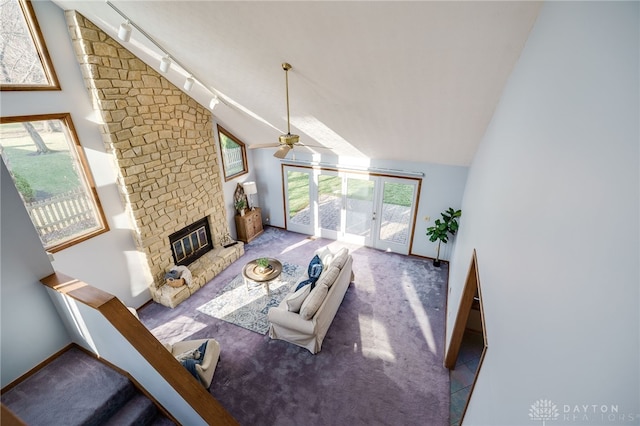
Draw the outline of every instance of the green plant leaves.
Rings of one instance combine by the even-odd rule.
[[[446,211],[441,213],[442,221],[440,219],[436,219],[433,226],[427,228],[426,233],[432,243],[433,242],[440,241],[444,243],[448,243],[449,234],[454,235],[459,228],[457,218],[461,217],[461,210],[455,210],[449,207]]]

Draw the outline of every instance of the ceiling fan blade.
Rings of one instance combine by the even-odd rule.
[[[282,145],[274,154],[274,157],[282,159],[284,159],[288,153],[292,148],[286,145]]]
[[[249,145],[248,147],[249,149],[268,148],[279,147],[282,145],[278,143],[269,143],[267,144],[257,144]]]

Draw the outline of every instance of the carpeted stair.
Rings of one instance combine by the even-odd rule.
[[[173,425],[174,423],[160,412],[153,402],[140,392],[128,378],[96,359],[77,348],[71,347],[43,368],[2,395],[1,400],[15,415],[30,426],[43,425],[119,425]]]

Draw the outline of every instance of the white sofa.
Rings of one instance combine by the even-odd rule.
[[[347,249],[342,249],[334,254],[324,248],[315,253],[322,259],[323,271],[315,286],[302,301],[298,294],[303,293],[303,289],[295,293],[295,285],[291,293],[276,307],[271,308],[268,312],[268,318],[270,322],[269,335],[272,339],[284,340],[307,349],[314,354],[320,351],[327,332],[340,306],[350,283],[354,278],[352,270],[352,264],[353,260]],[[319,305],[309,319],[310,312]],[[299,282],[309,277],[305,275]],[[295,309],[299,307],[299,312]]]

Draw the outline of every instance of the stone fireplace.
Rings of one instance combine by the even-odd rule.
[[[244,253],[244,245],[240,243],[226,248],[221,245],[229,231],[213,129],[212,114],[77,12],[67,10],[66,16],[75,51],[95,109],[99,111],[103,120],[101,130],[106,149],[114,158],[118,171],[118,186],[123,201],[135,224],[134,240],[139,251],[145,254],[148,266],[154,281],[149,285],[154,301],[173,307],[191,295]],[[169,236],[199,220],[205,221],[210,231],[209,239],[210,249],[195,261],[187,265],[193,278],[188,285],[176,289],[165,284],[165,275],[175,264]]]
[[[169,240],[172,251],[173,260],[175,265],[184,266],[191,264],[207,252],[213,248],[208,222],[207,218],[203,218],[170,235]]]

